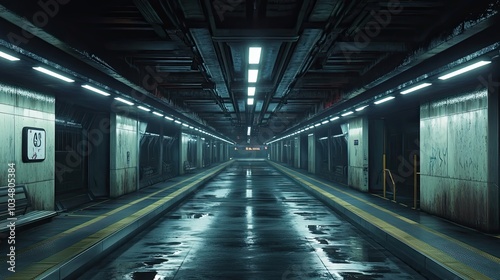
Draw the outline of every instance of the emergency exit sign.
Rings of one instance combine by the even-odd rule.
[[[23,127],[22,144],[22,154],[23,162],[39,162],[45,160],[46,152],[46,133],[44,129],[31,127]]]

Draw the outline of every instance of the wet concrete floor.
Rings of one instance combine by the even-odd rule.
[[[149,280],[172,279],[424,279],[419,274],[393,256],[372,240],[274,169],[265,162],[248,161],[237,162],[210,182],[190,199],[103,260],[78,279],[118,279]]]

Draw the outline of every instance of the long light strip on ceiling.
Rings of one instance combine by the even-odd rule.
[[[249,50],[249,64],[258,64],[260,63],[261,51],[261,47],[250,47]]]
[[[251,83],[255,83],[257,82],[258,74],[259,70],[251,69],[249,70],[248,71],[248,82]]]
[[[148,111],[146,112],[152,111],[150,109],[142,106],[138,106],[138,108],[144,111]]]
[[[33,67],[33,69],[43,73],[59,79],[69,83],[71,83],[75,82],[74,80],[59,74],[45,68],[41,67]]]
[[[247,103],[249,105],[253,105],[254,103],[254,98],[248,98]]]
[[[471,65],[460,69],[450,73],[442,76],[437,79],[444,80],[445,80],[456,76],[467,72],[480,67],[487,65],[491,63],[491,61],[480,61]]]
[[[340,117],[337,116],[332,118],[329,120],[332,122],[339,119]]]
[[[374,104],[381,104],[390,100],[394,99],[396,97],[392,96],[387,97],[385,98],[374,102]]]
[[[250,125],[247,129],[247,135],[250,136],[251,134],[251,129]]]
[[[110,94],[101,90],[96,88],[89,85],[82,85],[82,87],[88,90],[95,92],[104,96],[110,96]]]
[[[356,109],[354,110],[358,112],[363,110],[369,106],[367,105],[365,106],[363,106]]]
[[[354,113],[353,111],[348,111],[350,112],[347,112],[341,115],[343,117],[348,116]]]
[[[166,119],[170,121],[173,121],[174,119],[168,116],[165,116],[165,120]]]
[[[407,94],[424,88],[428,87],[432,85],[431,83],[424,83],[422,84],[421,84],[417,86],[411,88],[401,92],[402,95]]]
[[[20,59],[11,55],[8,54],[0,51],[0,57],[1,57],[7,60],[12,61],[19,61]]]
[[[249,97],[253,97],[255,95],[256,89],[255,87],[248,87],[248,95]]]
[[[131,106],[135,104],[131,102],[126,100],[119,97],[116,97],[115,100],[116,100]]]
[[[153,112],[153,114],[157,116],[161,117],[165,116],[162,114],[157,112]]]

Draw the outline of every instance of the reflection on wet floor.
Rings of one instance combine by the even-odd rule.
[[[81,277],[81,279],[130,279],[141,280],[178,279],[423,279],[419,275],[349,224],[264,162],[237,162],[213,180],[176,210],[170,213],[104,260],[99,265]]]

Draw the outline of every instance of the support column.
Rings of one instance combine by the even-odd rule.
[[[203,168],[203,155],[204,141],[200,138],[202,137],[196,136],[197,143],[196,148],[197,146],[197,162],[196,164],[198,168]]]
[[[500,74],[498,62],[495,62],[491,69],[494,69],[491,76],[492,78],[488,83],[488,180],[487,205],[488,217],[487,222],[488,228],[485,230],[492,232],[500,230],[500,192],[499,188],[500,158],[500,150],[499,145],[500,137],[499,120],[500,100],[499,96],[500,90]]]
[[[313,134],[309,134],[308,137],[308,172],[314,174],[316,173],[316,148],[315,135]]]
[[[111,115],[110,136],[110,197],[118,197],[125,194],[133,192],[137,189],[138,177],[138,173],[137,169],[139,164],[138,151],[138,140],[139,138],[138,121],[134,119],[112,113]]]

